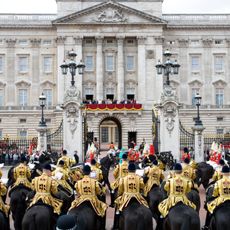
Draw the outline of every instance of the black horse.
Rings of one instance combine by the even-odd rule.
[[[54,216],[52,207],[49,206],[42,203],[38,203],[29,208],[26,212],[23,218],[22,223],[22,230],[55,230],[56,221],[57,217]]]
[[[0,229],[3,230],[10,230],[9,221],[10,220],[6,217],[5,213],[3,213],[0,209]]]
[[[197,185],[200,186],[202,184],[205,189],[208,187],[209,181],[212,178],[214,171],[213,167],[205,162],[200,162],[202,163],[198,163],[196,175],[197,175],[195,180],[195,183],[199,184]]]
[[[230,201],[226,201],[215,209],[213,214],[211,218],[210,224],[209,226],[210,230],[218,230],[229,229],[230,223],[230,217],[229,219],[230,213]]]
[[[132,198],[127,206],[127,207],[124,208],[121,214],[119,222],[119,230],[153,230],[152,214],[149,208],[141,204],[134,198]]]
[[[10,204],[12,215],[12,217],[14,222],[14,226],[15,230],[21,230],[22,228],[22,220],[27,208],[27,204],[26,200],[27,196],[31,191],[31,190],[27,188],[23,185],[19,185],[10,190],[9,194],[10,200]]]
[[[74,208],[69,211],[68,214],[73,216],[77,225],[78,226],[79,226],[81,230],[101,230],[105,229],[105,217],[103,218],[97,215],[89,201],[85,201],[77,207]]]
[[[166,230],[200,230],[200,221],[198,213],[193,209],[191,207],[187,206],[181,202],[178,203],[178,204],[171,208],[168,214],[164,220],[163,218],[163,224],[161,228],[159,229]]]

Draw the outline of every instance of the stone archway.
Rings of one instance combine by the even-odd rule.
[[[122,146],[122,129],[121,122],[115,117],[106,117],[102,119],[99,125],[99,133],[100,149],[108,149],[109,144],[112,142],[119,148],[123,147]]]

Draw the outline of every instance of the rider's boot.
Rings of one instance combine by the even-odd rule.
[[[117,210],[115,213],[114,217],[114,221],[113,230],[119,229],[119,222],[120,216],[120,212]]]
[[[115,198],[115,194],[113,190],[112,189],[110,193],[111,199],[111,204],[108,206],[113,207],[116,205],[114,204]]]

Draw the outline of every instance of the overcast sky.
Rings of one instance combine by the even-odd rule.
[[[163,7],[163,13],[230,13],[230,0],[164,0]],[[57,8],[56,7],[56,0],[0,0],[0,13],[56,13]]]

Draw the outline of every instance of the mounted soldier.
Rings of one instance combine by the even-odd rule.
[[[178,203],[181,202],[188,206],[189,206],[194,209],[197,207],[190,201],[188,199],[186,195],[191,190],[192,186],[192,182],[183,177],[182,172],[182,168],[181,164],[177,163],[174,168],[174,172],[173,177],[167,180],[164,187],[168,194],[168,197],[159,204],[158,208],[161,214],[164,218],[168,215],[169,210]]]
[[[95,159],[92,159],[91,162],[91,177],[92,177],[101,183],[103,180],[102,170],[101,169],[97,167],[97,163]]]
[[[0,211],[4,214],[5,218],[6,225],[9,225],[9,214],[10,206],[6,205],[4,202],[4,201],[3,197],[6,196],[7,193],[7,189],[5,185],[0,181]],[[2,226],[0,222],[0,228],[1,230],[1,226]],[[2,222],[1,218],[0,219]]]
[[[222,169],[225,164],[225,162],[222,158],[219,162],[219,165],[216,169],[212,177],[212,180],[215,182],[221,179],[223,175],[222,173]]]
[[[59,164],[60,160],[64,161],[64,169],[65,169],[69,170],[71,166],[73,166],[75,164],[75,160],[71,158],[68,156],[67,155],[67,150],[63,150],[62,155],[58,160],[57,165]]]
[[[31,176],[30,169],[27,165],[27,160],[25,156],[22,156],[21,158],[21,162],[18,166],[13,169],[13,177],[15,181],[11,188],[11,190],[17,186],[20,185],[22,185],[29,189],[31,189],[31,184],[29,180],[30,180]]]
[[[32,189],[36,192],[35,195],[30,204],[30,207],[40,202],[46,205],[48,205],[52,207],[55,214],[59,215],[61,212],[62,201],[55,198],[52,196],[58,193],[58,183],[50,176],[52,175],[51,170],[51,166],[48,164],[44,165],[44,166],[42,175],[33,179],[32,184]]]

